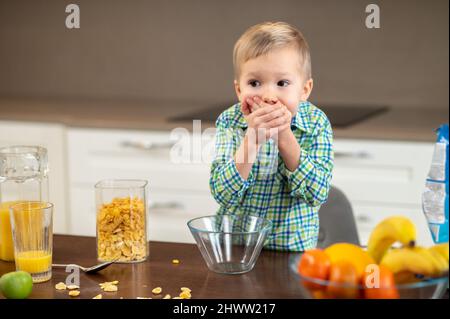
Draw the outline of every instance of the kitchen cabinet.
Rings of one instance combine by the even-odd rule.
[[[172,150],[177,149],[189,150],[198,143],[213,146],[210,142],[214,135],[196,136],[191,139],[176,138],[168,131],[99,130],[70,128],[67,133],[68,149],[70,204],[72,213],[70,219],[70,234],[95,236],[95,203],[94,186],[97,181],[104,179],[145,179],[149,181],[148,193],[148,236],[151,240],[194,243],[186,224],[188,220],[196,217],[215,214],[218,206],[210,194],[209,187],[209,163],[180,163],[180,157]]]
[[[432,239],[421,207],[421,194],[424,188],[426,178],[431,161],[434,147],[434,143],[415,142],[365,140],[338,139],[334,143],[335,151],[335,165],[332,183],[343,191],[349,199],[353,207],[361,243],[365,245],[372,229],[383,218],[393,215],[403,215],[409,217],[416,224],[418,232],[418,243],[424,245],[432,245]]]
[[[69,128],[67,134],[69,169],[69,184],[71,204],[70,233],[81,235],[95,235],[94,184],[101,179],[114,178],[126,178],[147,179],[149,183],[149,204],[148,235],[151,240],[179,242],[194,242],[185,223],[190,219],[200,216],[214,214],[218,206],[210,194],[209,187],[209,162],[195,164],[177,163],[173,159],[171,151],[173,145],[180,142],[173,139],[169,131],[144,131],[85,129]],[[340,139],[335,139],[335,169],[332,183],[346,194],[352,204],[358,230],[362,244],[366,244],[371,231],[380,220],[390,215],[403,215],[412,219],[417,226],[419,244],[431,245],[432,241],[425,218],[421,209],[421,195],[433,151],[433,143],[415,142]],[[214,146],[210,142],[213,136],[201,136],[185,143],[203,143],[209,146]],[[189,147],[181,142],[181,147]]]
[[[192,243],[193,239],[186,225],[187,220],[200,216],[214,214],[218,207],[209,190],[209,163],[179,163],[173,152],[173,145],[192,150],[191,159],[195,159],[197,150],[192,146],[200,143],[212,147],[213,133],[182,140],[174,138],[169,131],[140,131],[73,128],[58,124],[8,121],[0,121],[0,146],[19,144],[28,145],[39,145],[48,148],[50,171],[50,200],[55,203],[54,232],[95,236],[95,204],[94,185],[98,180],[118,178],[145,179],[149,180],[149,198],[148,235],[151,240]],[[335,139],[335,167],[332,183],[346,194],[352,204],[361,243],[366,244],[371,230],[382,218],[393,215],[403,215],[412,219],[418,227],[418,242],[424,245],[432,245],[432,240],[421,206],[421,195],[433,152],[434,143],[348,139]]]
[[[54,213],[53,228],[55,233],[60,233],[65,234],[68,230],[67,219],[68,213],[66,175],[67,170],[66,163],[66,143],[65,128],[63,125],[46,123],[35,123],[15,121],[0,121],[0,147],[16,145],[33,145],[45,147],[48,151],[49,171],[49,198],[50,202],[54,203]]]

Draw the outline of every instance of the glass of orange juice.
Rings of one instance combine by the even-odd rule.
[[[52,222],[53,216],[53,204],[47,202],[31,201],[21,202],[10,207],[11,226],[14,245],[14,253],[16,269],[28,272],[31,274],[34,283],[44,282],[50,280],[52,275],[52,257],[53,235]]]

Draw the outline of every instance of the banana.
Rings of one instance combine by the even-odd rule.
[[[382,221],[375,227],[370,236],[368,243],[368,254],[378,263],[380,262],[384,255],[395,242],[399,242],[405,246],[412,247],[415,245],[416,235],[416,230],[415,226],[408,218],[401,216],[392,216]]]
[[[431,247],[429,249],[438,253],[447,261],[447,264],[449,261],[449,244],[448,242],[446,243],[438,244]],[[448,268],[448,264],[447,265]]]
[[[424,257],[430,260],[433,264],[434,269],[433,272],[433,277],[438,277],[448,275],[448,271],[449,265],[447,260],[433,246],[428,249],[416,246],[413,249]],[[418,282],[421,281],[416,275],[416,274],[410,271],[400,271],[394,275],[395,277],[395,281],[397,284]]]
[[[438,253],[433,250],[421,247],[414,247],[414,250],[418,252],[420,254],[427,258],[432,262],[434,269],[432,276],[434,277],[438,277],[443,275],[447,270],[448,272],[448,262]]]
[[[388,251],[384,256],[381,261],[380,265],[383,265],[390,269],[394,274],[398,274],[402,272],[408,272],[416,274],[420,274],[425,276],[430,277],[435,275],[437,271],[436,265],[430,257],[420,249],[412,248],[406,248],[393,249]]]
[[[438,269],[437,276],[441,276],[445,274],[446,273],[448,274],[449,269],[449,265],[448,260],[447,262],[443,256],[438,253],[432,250],[430,251],[434,256],[435,260],[438,267]]]

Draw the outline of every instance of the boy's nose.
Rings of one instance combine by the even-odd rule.
[[[263,100],[264,102],[271,105],[275,104],[279,101],[278,100],[275,96],[269,95],[265,96],[264,95]]]

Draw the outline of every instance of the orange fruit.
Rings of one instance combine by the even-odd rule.
[[[342,262],[348,262],[352,264],[356,269],[358,278],[362,279],[365,273],[367,266],[371,264],[375,264],[375,262],[371,256],[364,250],[360,247],[356,245],[348,243],[337,243],[328,247],[324,251],[328,256],[330,258],[331,264]]]
[[[323,250],[319,249],[312,249],[304,252],[299,261],[298,266],[298,270],[299,274],[305,277],[323,280],[327,280],[329,274],[330,262],[329,257],[325,254]],[[325,285],[318,284],[313,282],[306,278],[302,278],[300,282],[302,284],[312,293],[314,292],[311,290],[320,290],[325,288]]]
[[[359,290],[358,286],[360,282],[358,273],[356,267],[351,263],[347,261],[339,261],[332,264],[330,268],[329,282],[329,286],[327,288],[327,292],[331,297],[336,298],[347,298],[347,299],[359,297]]]
[[[312,249],[304,252],[300,260],[298,265],[298,269],[299,273],[303,276],[310,277],[323,280],[326,280],[328,277],[330,265],[330,261],[329,257],[325,254],[323,250],[319,249]]]
[[[399,299],[399,293],[396,287],[395,282],[394,275],[392,271],[388,268],[384,266],[380,266],[376,269],[378,273],[373,272],[365,274],[363,281],[364,291],[365,298],[370,299]],[[379,287],[374,287],[374,285],[377,286]]]

